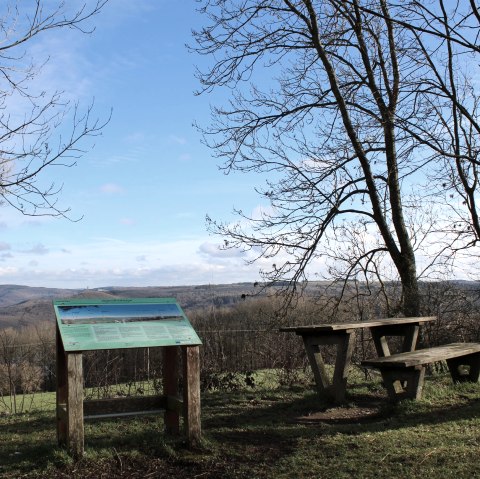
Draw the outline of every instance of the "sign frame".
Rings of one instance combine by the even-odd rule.
[[[201,341],[182,309],[175,298],[124,298],[120,299],[99,299],[61,300],[53,302],[57,323],[65,351],[69,352],[114,349],[140,348],[165,346],[202,345]]]

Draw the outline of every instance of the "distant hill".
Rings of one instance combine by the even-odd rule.
[[[253,285],[249,283],[239,283],[235,284],[188,286],[160,287],[107,287],[87,290],[77,289],[45,288],[14,285],[0,285],[0,329],[9,327],[18,328],[30,325],[40,321],[53,321],[55,318],[52,304],[53,300],[64,299],[85,298],[122,298],[173,297],[177,299],[182,307],[187,312],[191,309],[215,306],[218,307],[232,305],[241,300],[242,296],[250,291]]]
[[[175,297],[187,314],[192,310],[202,308],[233,306],[242,300],[242,296],[249,295],[258,290],[253,283],[235,283],[231,284],[159,287],[161,286],[143,287],[107,287],[92,289],[70,289],[31,287],[16,285],[0,285],[0,329],[8,327],[18,328],[30,325],[40,321],[54,321],[55,318],[52,303],[54,299],[93,298],[122,298]],[[457,288],[468,294],[473,294],[478,298],[479,282],[467,281],[449,281],[449,287]],[[314,295],[327,287],[330,283],[323,281],[309,283],[306,291],[307,295]],[[339,290],[329,289],[327,294],[337,294]]]
[[[0,285],[0,307],[15,305],[27,301],[41,299],[59,299],[72,296],[82,290],[70,289],[35,287],[31,287],[18,285]]]

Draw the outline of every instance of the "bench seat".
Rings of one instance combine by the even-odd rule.
[[[395,401],[406,398],[415,399],[420,399],[422,395],[426,365],[439,361],[446,360],[453,382],[460,382],[465,381],[478,382],[480,374],[480,343],[453,343],[447,345],[396,354],[388,356],[365,360],[361,362],[362,366],[370,368],[376,368],[380,370],[384,384],[391,400]]]

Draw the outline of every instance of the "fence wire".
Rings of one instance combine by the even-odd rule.
[[[260,382],[272,381],[286,380],[291,373],[307,366],[302,341],[293,335],[267,330],[244,330],[209,330],[197,331],[202,341],[201,354],[201,386],[203,390],[225,389],[230,390],[246,387],[254,388]],[[52,340],[39,343],[31,342],[27,344],[6,344],[0,356],[0,414],[25,412],[29,410],[53,408],[55,402],[56,370],[55,344]],[[162,389],[163,353],[162,348],[131,348],[133,349],[91,351],[83,353],[84,389],[86,398],[94,398],[158,394]]]

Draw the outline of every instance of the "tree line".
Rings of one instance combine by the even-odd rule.
[[[255,386],[253,371],[269,370],[280,382],[296,382],[302,373],[309,370],[301,340],[294,335],[278,332],[280,298],[270,297],[259,298],[251,297],[230,307],[212,306],[188,311],[188,315],[202,340],[201,355],[201,383],[204,390]],[[0,330],[0,406],[4,411],[17,412],[28,410],[35,393],[41,391],[54,391],[56,386],[55,323],[50,321],[18,329],[9,328]],[[93,351],[84,354],[85,390],[89,397],[130,396],[155,393],[162,390],[162,348]],[[422,315],[437,316],[438,320],[422,329],[418,347],[427,347],[454,341],[480,341],[479,291],[470,285],[430,282],[420,284],[423,308]],[[386,316],[388,309],[381,293],[368,295],[355,284],[347,291],[336,290],[339,297],[333,296],[319,300],[314,297],[303,297],[287,317],[282,317],[283,324],[295,325],[314,324],[319,322],[364,320]],[[375,354],[371,338],[366,334],[358,335],[353,360],[354,364]],[[334,357],[334,351],[326,351],[325,358],[327,362]]]

